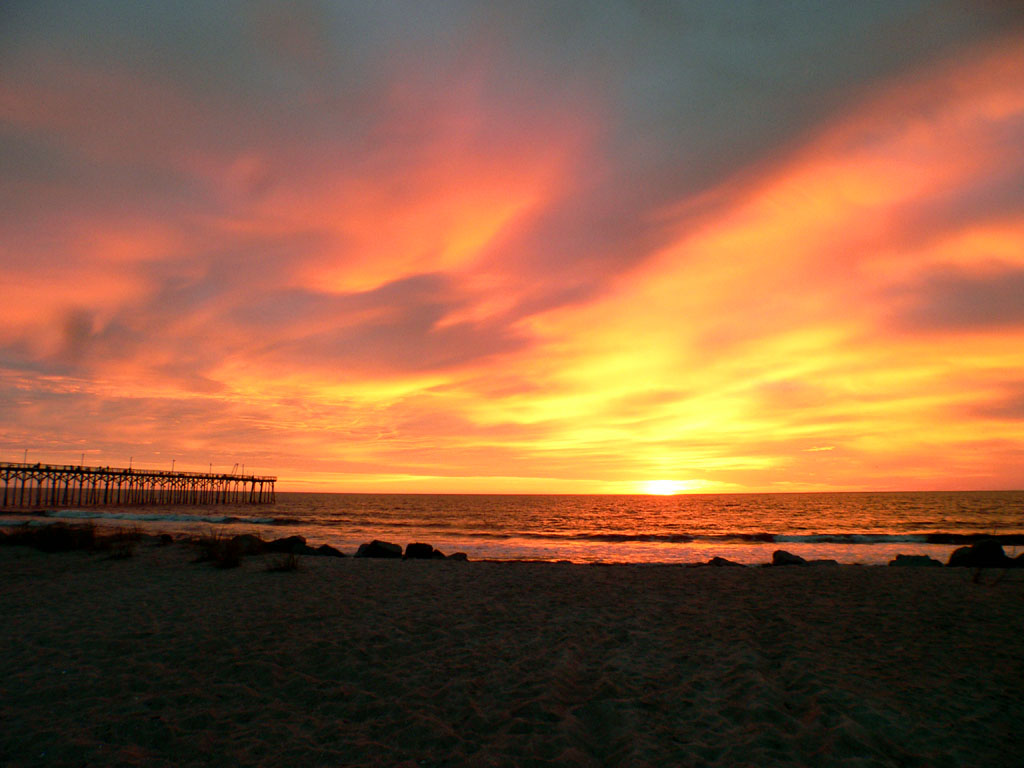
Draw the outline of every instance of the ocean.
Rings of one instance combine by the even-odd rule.
[[[278,493],[278,503],[264,506],[144,507],[65,509],[29,513],[0,511],[0,526],[92,521],[101,526],[138,527],[141,531],[192,535],[213,531],[225,534],[254,533],[266,539],[298,534],[314,546],[327,543],[351,555],[362,542],[379,539],[401,544],[425,542],[446,553],[465,552],[472,559],[569,561],[583,563],[696,563],[717,556],[747,564],[770,562],[774,550],[784,549],[809,559],[835,559],[842,563],[883,564],[898,554],[926,554],[945,562],[954,548],[982,537],[999,537],[1009,555],[1024,549],[1024,491],[966,492],[722,494],[658,496],[634,495],[482,495]]]

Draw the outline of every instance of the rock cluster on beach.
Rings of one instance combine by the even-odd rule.
[[[372,542],[361,544],[356,553],[355,557],[368,557],[386,559],[397,559],[402,557],[402,548],[398,545],[388,542],[377,540],[370,541]]]
[[[222,564],[226,562],[236,566],[241,557],[275,554],[292,556],[347,557],[346,553],[330,545],[310,546],[302,535],[295,535],[269,540],[251,533],[240,534],[231,537],[216,535],[175,538],[167,533],[148,535],[135,530],[112,529],[106,532],[94,526],[54,524],[40,527],[21,528],[8,532],[0,530],[0,545],[25,545],[47,552],[57,552],[77,550],[104,551],[121,546],[148,542],[155,546],[168,546],[176,542],[197,547],[206,553],[198,561],[210,560]],[[464,553],[458,552],[448,556],[430,544],[417,542],[408,544],[404,551],[400,545],[380,540],[374,540],[360,545],[354,557],[366,558],[416,559],[466,561],[469,557]]]
[[[379,540],[375,540],[360,545],[354,557],[372,558],[411,559],[427,559],[440,560],[449,559],[459,561],[464,561],[468,559],[465,553],[456,553],[448,557],[428,543],[411,543],[407,545],[403,554],[402,548],[396,544]]]
[[[989,539],[980,541],[968,546],[958,548],[951,554],[946,567],[991,568],[1024,568],[1024,553],[1012,558],[1006,555],[1001,544],[997,541]],[[898,554],[888,565],[896,567],[941,567],[943,563],[928,556]]]
[[[1006,555],[1001,544],[993,540],[983,540],[972,545],[959,548],[952,553],[947,565],[951,567],[1000,568],[1024,567],[1024,554],[1019,555],[1015,558],[1011,558]]]
[[[894,560],[890,561],[889,565],[897,567],[943,567],[940,561],[925,555],[911,555],[897,554]]]
[[[288,556],[347,557],[346,553],[326,543],[313,548],[301,534],[268,540],[251,533],[232,536],[214,535],[175,538],[167,533],[148,535],[133,529],[104,529],[89,525],[69,525],[58,523],[39,527],[21,527],[6,531],[0,529],[0,545],[23,545],[49,552],[78,550],[113,551],[117,557],[130,557],[135,544],[147,541],[156,546],[166,546],[176,542],[200,547],[207,552],[198,561],[212,560],[225,566],[238,564],[239,557],[279,553]],[[944,567],[991,568],[1024,568],[1024,553],[1011,557],[1006,554],[999,540],[985,539],[953,551]],[[461,551],[447,556],[428,543],[414,542],[403,548],[395,543],[374,539],[359,546],[353,557],[381,559],[466,561],[469,557]],[[771,567],[814,567],[839,565],[835,559],[807,559],[782,549],[773,552]],[[895,567],[942,567],[944,563],[927,555],[898,554],[888,564]],[[741,563],[717,556],[703,563],[692,563],[691,566],[728,567],[746,567]]]
[[[255,534],[242,534],[223,541],[223,545],[243,556],[249,556],[267,554],[285,554],[315,556],[326,556],[345,557],[344,553],[326,544],[316,548],[309,546],[304,537],[295,535],[273,540],[265,540]],[[202,545],[209,542],[208,538],[202,537],[196,539],[185,539],[186,542]]]
[[[345,553],[327,544],[314,548],[308,545],[304,537],[296,535],[270,541],[266,541],[252,534],[242,534],[229,541],[237,545],[240,554],[249,555],[275,553],[315,556],[346,557]],[[993,540],[985,540],[954,550],[946,567],[1001,568],[1024,568],[1024,553],[1013,558],[1006,555],[1001,544]],[[468,559],[466,554],[460,552],[447,556],[429,544],[417,542],[408,544],[404,549],[398,544],[375,539],[360,545],[353,557],[363,558],[418,560],[449,560],[464,561]],[[770,566],[829,567],[840,565],[835,559],[807,559],[784,550],[775,550]],[[899,554],[888,565],[898,567],[942,567],[942,562],[928,556]],[[720,557],[714,557],[702,565],[713,567],[743,567],[743,564]]]
[[[298,535],[267,541],[253,534],[242,534],[229,540],[242,555],[254,555],[274,553],[313,556],[346,557],[345,553],[332,546],[325,544],[315,548],[307,544],[305,538]],[[421,543],[411,543],[406,546],[404,553],[400,545],[376,539],[360,545],[354,556],[360,558],[402,559],[467,560],[465,553],[456,553],[449,557],[429,544]]]
[[[773,553],[772,566],[837,566],[838,562],[833,559],[825,559],[807,560],[801,556],[790,553],[784,550],[777,550]]]
[[[952,553],[945,567],[998,568],[1024,568],[1024,553],[1013,558],[1006,555],[1001,544],[992,540],[983,540],[972,545],[959,548]],[[840,564],[835,559],[821,559],[809,560],[784,550],[775,550],[770,566],[777,567],[797,566],[806,567],[836,566]],[[898,554],[888,565],[895,567],[943,567],[942,562],[926,555]],[[715,567],[743,567],[743,563],[739,563],[720,557],[714,557],[706,562],[697,565]]]
[[[707,565],[713,567],[745,567],[743,564],[720,557],[717,556],[710,559],[706,564]]]

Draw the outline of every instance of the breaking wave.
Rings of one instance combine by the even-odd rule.
[[[117,520],[149,522],[173,522],[219,524],[276,525],[295,525],[302,522],[294,518],[272,517],[252,517],[225,515],[201,514],[193,515],[178,513],[141,512],[101,512],[94,510],[68,509],[48,510],[41,514],[47,518],[66,519]]]
[[[462,534],[469,537],[492,539],[540,539],[570,541],[590,541],[614,543],[644,542],[659,543],[724,542],[871,544],[914,543],[943,544],[969,544],[984,540],[994,540],[1005,545],[1024,545],[1024,534],[1001,534],[936,532],[900,534],[845,533],[787,534],[731,532],[717,534],[645,533],[628,534],[620,533],[571,533],[505,532],[499,533],[479,531],[471,531]]]

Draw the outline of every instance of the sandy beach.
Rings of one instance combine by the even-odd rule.
[[[191,562],[196,553],[184,544],[160,547],[145,543],[128,560],[81,552],[47,554],[25,547],[0,547],[0,763],[10,766],[118,765],[697,766],[1016,766],[1024,759],[1024,571],[976,573],[967,568],[708,568],[383,560],[302,557],[297,572],[267,572],[273,556],[249,557],[232,570]]]

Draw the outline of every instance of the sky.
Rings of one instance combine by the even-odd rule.
[[[1024,488],[1024,3],[995,0],[890,0],[884,3],[626,0],[534,2],[61,2],[10,0],[0,5],[0,460],[226,471],[274,474],[282,491],[513,493],[749,492]]]

